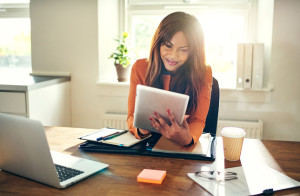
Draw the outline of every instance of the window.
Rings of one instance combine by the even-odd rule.
[[[149,56],[150,43],[155,30],[162,19],[168,14],[177,11],[183,11],[191,14],[197,17],[204,31],[205,39],[206,60],[213,70],[213,74],[219,81],[220,87],[225,88],[236,88],[236,74],[237,44],[243,42],[248,42],[252,36],[253,28],[248,27],[252,24],[253,18],[252,9],[252,5],[251,1],[241,0],[237,1],[223,0],[224,1],[216,0],[204,1],[206,0],[193,0],[154,1],[136,0],[129,0],[127,5],[128,23],[128,31],[131,36],[134,47],[138,58],[143,58]]]
[[[15,70],[30,72],[31,70],[31,44],[30,31],[29,4],[29,0],[17,0],[19,1],[0,0],[0,57],[0,71],[17,71]]]

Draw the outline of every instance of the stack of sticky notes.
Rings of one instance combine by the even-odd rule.
[[[137,181],[140,182],[153,183],[157,184],[161,184],[166,175],[166,171],[160,170],[144,169],[137,177]]]

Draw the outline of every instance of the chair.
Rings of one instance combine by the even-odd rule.
[[[220,95],[219,89],[219,85],[217,80],[213,77],[212,88],[211,93],[211,97],[209,110],[207,115],[205,129],[204,127],[203,133],[209,133],[213,136],[215,136],[216,135],[218,118],[219,106],[219,93]]]

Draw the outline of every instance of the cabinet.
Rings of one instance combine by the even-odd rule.
[[[19,115],[26,116],[27,111],[26,108],[26,93],[24,92],[7,92],[3,91],[5,92],[0,92],[0,112],[7,113],[15,114]]]
[[[22,116],[29,118],[34,119],[41,121],[44,126],[71,126],[71,109],[70,86],[70,78],[54,77],[46,77],[44,80],[26,85],[0,85],[0,112],[5,113]]]

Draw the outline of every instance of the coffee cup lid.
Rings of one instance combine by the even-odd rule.
[[[223,129],[222,127],[221,134],[222,136],[236,138],[245,137],[246,133],[244,130],[244,129],[236,127],[224,127]]]

